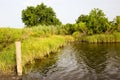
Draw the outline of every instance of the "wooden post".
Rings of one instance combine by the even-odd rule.
[[[20,41],[16,41],[15,43],[16,47],[16,60],[17,68],[17,72],[18,76],[21,76],[22,74],[22,68],[21,55],[21,42]]]

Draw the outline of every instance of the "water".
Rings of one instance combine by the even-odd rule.
[[[23,76],[23,80],[120,80],[120,43],[104,44],[97,44],[79,43],[74,43],[70,45],[68,45],[62,50],[58,53],[57,54],[53,54],[46,59],[45,59],[41,61],[37,61],[33,64],[26,66],[28,74],[27,74]],[[32,65],[32,67],[30,66]]]

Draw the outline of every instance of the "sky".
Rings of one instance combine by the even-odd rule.
[[[52,7],[54,11],[56,13],[57,19],[58,17],[63,24],[70,23],[75,23],[75,20],[82,14],[89,14],[90,11],[95,8],[99,8],[99,9],[103,10],[103,11],[106,15],[106,17],[110,20],[114,20],[112,19],[119,15],[120,15],[120,0],[0,0],[0,27],[9,27],[20,28],[24,27],[24,23],[22,23],[21,16],[21,14],[22,10],[27,8],[27,6],[35,6],[39,4],[43,3],[49,7]]]

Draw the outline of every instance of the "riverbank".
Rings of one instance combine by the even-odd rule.
[[[43,38],[30,38],[26,40],[22,41],[22,62],[23,68],[25,64],[33,63],[31,62],[35,60],[33,59],[40,59],[44,58],[44,56],[51,54],[49,53],[54,53],[58,51],[60,47],[62,47],[71,39],[67,40],[68,36],[67,37],[58,35],[54,35],[49,37]],[[3,50],[2,51],[0,55],[0,68],[2,72],[6,74],[7,73],[16,72],[15,67],[16,67],[15,56],[15,46],[16,45],[12,44],[11,45]]]
[[[36,27],[34,28],[26,28],[22,29],[8,28],[0,28],[0,34],[1,32],[0,39],[0,44],[1,42],[0,47],[0,72],[3,74],[8,74],[12,73],[16,74],[16,62],[15,55],[16,57],[15,52],[15,41],[21,41],[22,45],[22,63],[23,69],[25,64],[33,63],[31,62],[35,60],[33,59],[40,59],[44,58],[44,56],[51,54],[49,53],[54,53],[58,51],[60,51],[58,50],[70,41],[73,41],[73,37],[71,36],[56,35],[54,32],[50,31],[52,27]]]
[[[81,41],[81,42],[94,43],[115,43],[120,42],[120,33],[118,32],[113,32],[115,33],[107,34],[97,34],[84,36],[78,38],[77,40]]]
[[[52,53],[55,53],[59,51],[59,49],[68,43],[72,41],[74,41],[74,38],[79,38],[75,40],[78,40],[82,42],[93,43],[111,43],[120,42],[120,34],[119,32],[115,32],[111,34],[97,34],[86,36],[77,34],[77,37],[75,34],[73,37],[70,35],[61,35],[56,33],[58,33],[56,28],[52,27],[35,27],[33,28],[16,29],[10,28],[0,28],[0,34],[1,32],[0,39],[0,72],[6,74],[12,73],[16,73],[16,67],[15,50],[15,41],[21,41],[22,45],[22,58],[23,72],[24,74],[24,65],[31,63],[35,63],[33,61],[36,59],[40,59],[42,60],[45,56],[49,56],[51,52]]]

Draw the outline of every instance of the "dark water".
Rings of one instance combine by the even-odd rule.
[[[78,43],[74,43],[70,45],[68,45],[62,50],[58,53],[57,54],[53,54],[46,59],[45,59],[41,61],[37,61],[33,64],[29,66],[26,66],[26,71],[29,73],[23,76],[23,80],[120,80],[120,43],[104,44],[96,44]]]

